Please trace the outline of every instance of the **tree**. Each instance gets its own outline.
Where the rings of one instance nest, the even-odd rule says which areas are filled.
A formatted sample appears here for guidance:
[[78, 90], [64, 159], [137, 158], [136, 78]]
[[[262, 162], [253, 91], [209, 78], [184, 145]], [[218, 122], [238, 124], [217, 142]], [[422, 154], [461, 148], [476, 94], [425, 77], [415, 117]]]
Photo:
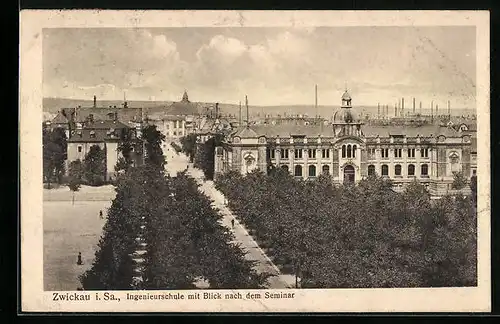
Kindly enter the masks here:
[[145, 162], [156, 167], [160, 169], [164, 169], [165, 160], [161, 146], [164, 141], [166, 137], [157, 129], [155, 125], [147, 125], [143, 130], [142, 134], [145, 148], [146, 158]]
[[182, 152], [184, 152], [189, 158], [191, 163], [192, 161], [193, 163], [196, 153], [197, 139], [197, 135], [195, 134], [188, 134], [180, 139], [181, 144], [182, 148]]
[[79, 159], [71, 162], [69, 166], [69, 181], [68, 185], [70, 189], [73, 193], [72, 200], [72, 204], [74, 204], [75, 192], [79, 190], [81, 186], [83, 175], [83, 166], [80, 160]]
[[60, 183], [65, 172], [65, 165], [67, 145], [66, 142], [66, 135], [64, 129], [60, 128], [56, 128], [53, 130], [44, 127], [42, 136], [43, 146], [43, 176], [50, 189], [50, 183], [54, 180]]
[[224, 134], [215, 134], [213, 136], [204, 143], [203, 143], [195, 158], [195, 166], [199, 167], [204, 173], [206, 179], [212, 180], [214, 175], [215, 159], [215, 148], [222, 145], [224, 138]]
[[106, 154], [105, 149], [101, 149], [98, 145], [92, 145], [84, 160], [84, 177], [88, 184], [92, 186], [99, 186], [104, 184], [106, 175]]
[[473, 175], [470, 180], [470, 187], [472, 192], [473, 202], [476, 203], [477, 201], [477, 176], [475, 175]]
[[459, 190], [464, 188], [467, 184], [467, 180], [463, 173], [461, 172], [455, 172], [453, 175], [454, 180], [453, 178], [452, 189], [454, 189]]

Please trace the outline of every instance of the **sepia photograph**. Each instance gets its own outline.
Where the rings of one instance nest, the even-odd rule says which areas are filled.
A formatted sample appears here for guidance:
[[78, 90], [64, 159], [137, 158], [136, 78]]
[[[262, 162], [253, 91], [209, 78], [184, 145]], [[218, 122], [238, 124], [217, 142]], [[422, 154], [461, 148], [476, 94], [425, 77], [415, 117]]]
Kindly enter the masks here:
[[[489, 30], [482, 39], [477, 24], [489, 14], [457, 13], [451, 24], [415, 13], [411, 18], [401, 16], [403, 23], [362, 23], [362, 17], [383, 17], [383, 13], [357, 13], [358, 22], [333, 24], [318, 12], [317, 22], [299, 24], [292, 21], [307, 21], [307, 13], [296, 12], [291, 21], [274, 24], [258, 19], [258, 12], [220, 12], [229, 22], [210, 12], [191, 16], [177, 12], [151, 12], [151, 18], [127, 18], [126, 13], [88, 12], [88, 20], [70, 21], [70, 12], [54, 13], [29, 41], [38, 43], [38, 51], [26, 56], [21, 45], [21, 65], [33, 64], [39, 75], [30, 82], [37, 87], [23, 93], [23, 67], [21, 71], [21, 112], [35, 128], [22, 135], [21, 159], [30, 188], [21, 195], [36, 193], [40, 205], [30, 202], [29, 208], [41, 210], [35, 215], [22, 214], [21, 236], [30, 236], [30, 242], [23, 240], [22, 272], [39, 273], [39, 283], [23, 282], [23, 293], [36, 286], [39, 301], [28, 307], [49, 311], [93, 311], [96, 305], [106, 311], [140, 311], [163, 304], [157, 311], [195, 311], [194, 304], [208, 311], [354, 311], [353, 302], [344, 308], [329, 303], [328, 293], [345, 302], [351, 292], [359, 294], [357, 311], [373, 311], [391, 291], [418, 293], [416, 309], [422, 311], [425, 297], [439, 290], [462, 300], [447, 306], [487, 310], [489, 306], [489, 98]], [[395, 310], [410, 309], [411, 297], [400, 297], [401, 306], [380, 306]], [[279, 18], [280, 12], [268, 12], [266, 16]], [[35, 26], [36, 12], [31, 12], [31, 22]], [[349, 13], [330, 13], [349, 18]], [[315, 308], [315, 293], [321, 305]], [[103, 23], [109, 13], [111, 24]]]

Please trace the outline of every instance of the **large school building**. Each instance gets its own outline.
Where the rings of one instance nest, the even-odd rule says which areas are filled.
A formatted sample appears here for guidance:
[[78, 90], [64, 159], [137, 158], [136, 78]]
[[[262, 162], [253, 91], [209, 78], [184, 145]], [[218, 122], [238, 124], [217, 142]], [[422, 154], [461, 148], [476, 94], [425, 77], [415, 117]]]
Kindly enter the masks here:
[[221, 147], [216, 148], [215, 157], [215, 175], [233, 170], [246, 174], [256, 169], [265, 172], [270, 164], [285, 169], [296, 177], [306, 179], [314, 178], [322, 174], [329, 174], [335, 183], [357, 182], [371, 174], [375, 174], [392, 179], [396, 189], [416, 179], [425, 185], [433, 194], [440, 195], [450, 190], [456, 172], [461, 172], [468, 178], [476, 173], [476, 141], [475, 128], [428, 125], [416, 127], [405, 125], [392, 125], [380, 126], [364, 125], [352, 106], [351, 96], [346, 90], [341, 99], [341, 106], [333, 115], [332, 124], [300, 125], [246, 125], [235, 130]]

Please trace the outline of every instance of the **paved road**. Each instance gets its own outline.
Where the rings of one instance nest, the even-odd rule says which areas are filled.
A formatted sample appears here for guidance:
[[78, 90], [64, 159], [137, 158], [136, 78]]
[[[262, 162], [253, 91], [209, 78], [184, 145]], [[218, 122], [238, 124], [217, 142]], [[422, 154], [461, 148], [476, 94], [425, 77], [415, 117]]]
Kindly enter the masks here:
[[[223, 217], [222, 224], [232, 230], [235, 240], [248, 252], [246, 256], [247, 260], [252, 260], [259, 261], [254, 268], [260, 273], [265, 271], [277, 275], [269, 279], [269, 288], [279, 289], [295, 287], [295, 276], [289, 275], [281, 274], [279, 270], [272, 262], [265, 253], [248, 233], [244, 226], [237, 221], [230, 210], [224, 204], [225, 199], [222, 193], [216, 189], [212, 181], [204, 181], [202, 171], [192, 166], [185, 155], [181, 154], [177, 155], [172, 147], [170, 147], [166, 154], [167, 160], [166, 171], [173, 175], [177, 172], [187, 169], [188, 163], [189, 165], [188, 174], [196, 180], [200, 186], [200, 191], [212, 199], [214, 208], [219, 209]], [[231, 229], [231, 219], [235, 219], [235, 228]]]

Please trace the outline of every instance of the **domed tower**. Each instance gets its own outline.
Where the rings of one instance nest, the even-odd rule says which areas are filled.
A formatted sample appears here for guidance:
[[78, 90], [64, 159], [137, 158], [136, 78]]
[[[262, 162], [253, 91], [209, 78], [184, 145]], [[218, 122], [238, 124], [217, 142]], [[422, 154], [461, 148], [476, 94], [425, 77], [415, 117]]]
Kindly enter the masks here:
[[333, 120], [333, 127], [336, 137], [349, 136], [356, 136], [360, 137], [364, 135], [363, 134], [361, 128], [362, 123], [359, 119], [354, 111], [353, 111], [351, 103], [352, 99], [350, 95], [346, 89], [341, 99], [342, 103], [340, 108], [334, 113]]

